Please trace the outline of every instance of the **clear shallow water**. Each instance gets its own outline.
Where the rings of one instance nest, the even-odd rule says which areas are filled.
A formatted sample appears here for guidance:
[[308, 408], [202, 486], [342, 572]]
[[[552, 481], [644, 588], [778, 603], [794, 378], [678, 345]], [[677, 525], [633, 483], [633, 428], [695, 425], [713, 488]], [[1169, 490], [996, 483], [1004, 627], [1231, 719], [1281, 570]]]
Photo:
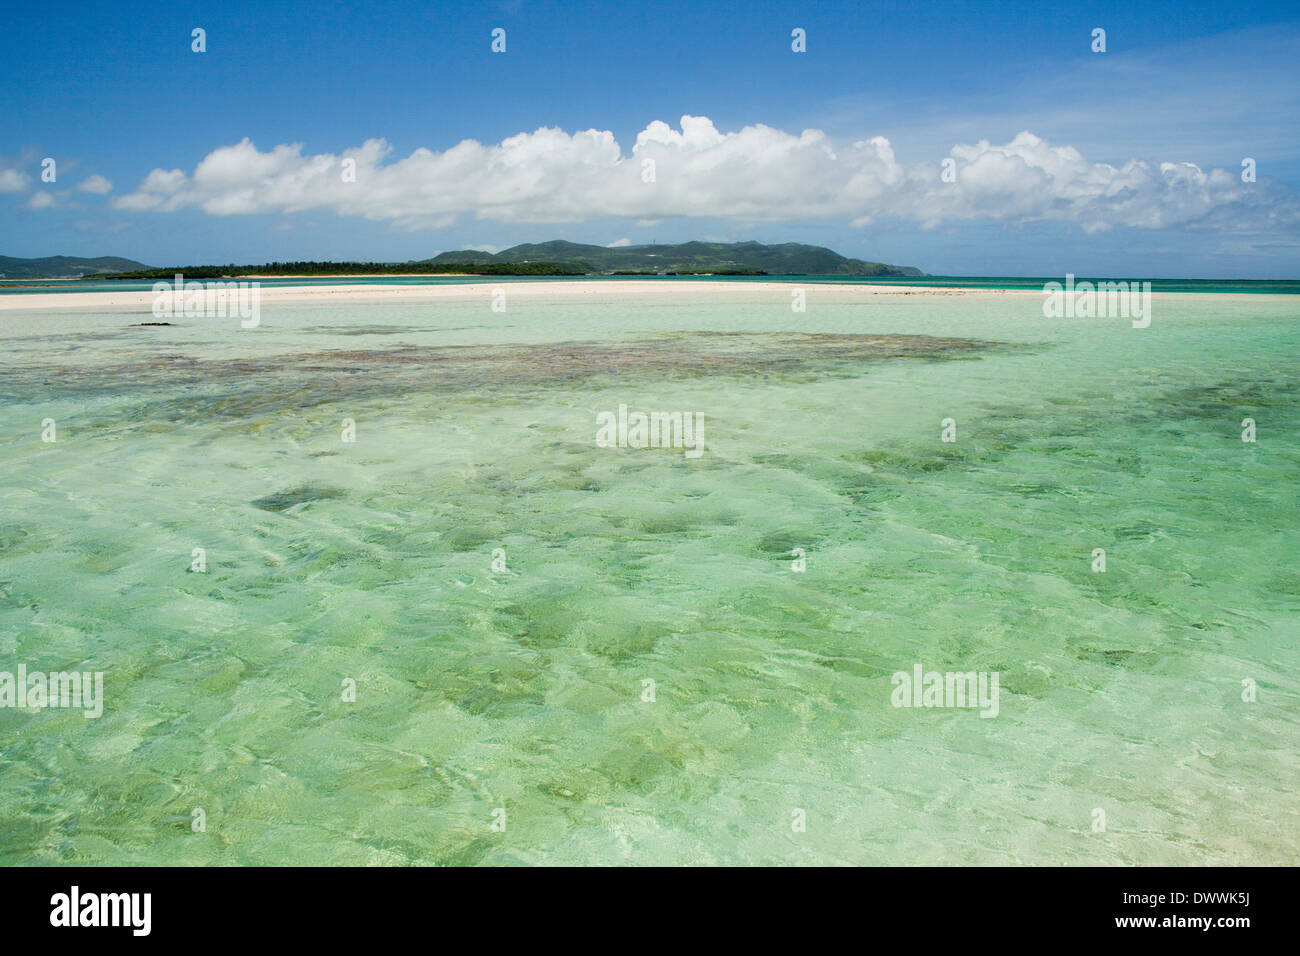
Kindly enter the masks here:
[[[631, 301], [622, 293], [555, 299], [513, 294], [505, 314], [481, 304], [267, 305], [259, 330], [213, 319], [142, 329], [147, 313], [0, 313], [0, 668], [104, 670], [105, 716], [0, 709], [0, 861], [7, 863], [1297, 863], [1298, 573], [1296, 569], [1300, 313], [1292, 297], [1159, 295], [1151, 328], [1134, 331], [1125, 320], [1044, 320], [1039, 296], [883, 296], [858, 304], [827, 288], [811, 293], [808, 313], [755, 289]], [[595, 414], [619, 407], [704, 413], [706, 454], [595, 447]], [[1000, 713], [892, 708], [890, 674], [924, 668], [1001, 673]], [[189, 573], [192, 547], [206, 548], [208, 572]], [[790, 549], [807, 550], [807, 573], [791, 573]], [[1242, 418], [1258, 421], [1258, 443], [1240, 441]], [[1258, 703], [1241, 702], [1241, 679], [1258, 682]], [[940, 420], [952, 417], [959, 441], [940, 443]], [[59, 441], [39, 441], [44, 418], [58, 421]], [[1107, 573], [1089, 571], [1095, 547], [1107, 549]], [[190, 832], [192, 808], [206, 810], [207, 833]], [[341, 419], [357, 421], [357, 443], [340, 441]], [[507, 832], [492, 832], [492, 809], [505, 806]], [[807, 832], [791, 831], [792, 809], [807, 811]], [[356, 703], [340, 700], [343, 679], [357, 681]], [[1106, 810], [1107, 832], [1092, 833], [1093, 809]], [[642, 680], [656, 681], [656, 701], [642, 702]], [[498, 546], [510, 570], [490, 570]]]

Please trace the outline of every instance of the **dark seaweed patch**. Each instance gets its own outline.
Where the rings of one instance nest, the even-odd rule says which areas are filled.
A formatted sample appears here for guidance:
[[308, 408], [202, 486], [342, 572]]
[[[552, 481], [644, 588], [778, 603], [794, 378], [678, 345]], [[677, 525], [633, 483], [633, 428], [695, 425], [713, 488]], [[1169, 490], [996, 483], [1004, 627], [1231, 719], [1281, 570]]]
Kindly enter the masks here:
[[343, 498], [344, 494], [341, 490], [323, 486], [306, 485], [274, 493], [250, 502], [253, 506], [266, 511], [283, 512], [297, 505], [318, 500]]

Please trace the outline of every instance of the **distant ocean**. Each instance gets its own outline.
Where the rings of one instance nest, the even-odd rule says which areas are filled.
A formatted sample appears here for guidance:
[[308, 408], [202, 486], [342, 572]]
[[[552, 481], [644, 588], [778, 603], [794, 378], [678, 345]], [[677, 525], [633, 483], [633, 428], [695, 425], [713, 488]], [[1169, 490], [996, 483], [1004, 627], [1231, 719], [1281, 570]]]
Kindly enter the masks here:
[[[1121, 319], [1044, 319], [1039, 296], [878, 296], [865, 301], [810, 288], [806, 313], [792, 315], [789, 295], [626, 296], [613, 278], [586, 303], [511, 292], [504, 312], [480, 302], [265, 304], [259, 329], [207, 318], [142, 329], [140, 310], [0, 312], [0, 669], [103, 672], [103, 714], [0, 707], [0, 862], [8, 864], [498, 864], [503, 863], [1300, 864], [1295, 798], [1300, 732], [1300, 301], [1290, 283], [1158, 283], [1149, 328]], [[678, 448], [599, 447], [598, 420], [637, 411], [702, 415], [698, 458]], [[962, 706], [898, 706], [896, 675], [920, 673], [999, 675], [997, 715]], [[904, 279], [902, 285], [1040, 289], [1039, 279]], [[407, 284], [510, 280], [417, 277], [309, 282]], [[150, 283], [76, 283], [76, 290], [149, 288]]]
[[[1005, 290], [1041, 290], [1046, 283], [1063, 281], [1063, 277], [949, 277], [937, 276], [892, 278], [823, 276], [591, 276], [587, 277], [483, 276], [429, 276], [318, 277], [300, 278], [265, 278], [257, 280], [262, 286], [344, 285], [405, 285], [526, 282], [599, 281], [603, 282], [640, 281], [698, 281], [818, 283], [919, 286], [942, 288]], [[1153, 292], [1208, 293], [1300, 294], [1300, 280], [1243, 280], [1150, 279]], [[156, 280], [127, 281], [57, 280], [0, 280], [0, 293], [142, 291], [150, 290]], [[1149, 281], [1143, 276], [1116, 276], [1114, 280]], [[1102, 281], [1097, 277], [1080, 277], [1076, 281]]]

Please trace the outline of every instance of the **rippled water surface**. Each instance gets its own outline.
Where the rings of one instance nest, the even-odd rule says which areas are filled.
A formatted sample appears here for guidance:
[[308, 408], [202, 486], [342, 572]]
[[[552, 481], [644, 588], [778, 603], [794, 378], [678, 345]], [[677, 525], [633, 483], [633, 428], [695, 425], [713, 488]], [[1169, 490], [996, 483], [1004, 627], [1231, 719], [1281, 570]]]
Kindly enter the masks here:
[[[0, 708], [0, 863], [500, 864], [505, 863], [1298, 863], [1299, 626], [1300, 304], [1289, 296], [1158, 294], [1149, 329], [1118, 319], [1047, 320], [1036, 295], [861, 295], [814, 287], [802, 315], [783, 288], [543, 296], [519, 285], [499, 314], [482, 301], [264, 305], [259, 329], [211, 318], [146, 328], [147, 311], [0, 312], [0, 669], [103, 671], [105, 713]], [[1000, 674], [1000, 711], [893, 708], [891, 674], [914, 667]], [[596, 415], [619, 408], [703, 413], [706, 451], [596, 447]], [[1256, 420], [1257, 442], [1242, 442], [1242, 419]], [[1095, 548], [1106, 549], [1106, 572], [1092, 573]]]

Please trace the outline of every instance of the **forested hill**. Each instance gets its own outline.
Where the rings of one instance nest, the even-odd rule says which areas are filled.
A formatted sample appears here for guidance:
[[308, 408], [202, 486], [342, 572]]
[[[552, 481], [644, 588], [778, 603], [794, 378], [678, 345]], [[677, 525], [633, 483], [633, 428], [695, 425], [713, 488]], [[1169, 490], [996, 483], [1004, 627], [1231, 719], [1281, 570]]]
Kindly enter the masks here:
[[695, 241], [674, 245], [635, 245], [607, 247], [556, 240], [544, 243], [518, 245], [495, 254], [477, 250], [447, 251], [425, 262], [433, 264], [467, 263], [486, 264], [565, 261], [586, 263], [597, 273], [637, 272], [642, 273], [742, 273], [777, 275], [825, 275], [903, 277], [925, 275], [919, 269], [843, 257], [827, 248], [796, 243], [769, 245], [756, 242], [716, 243]]
[[61, 256], [38, 258], [17, 258], [0, 256], [0, 279], [76, 278], [89, 275], [96, 275], [146, 269], [150, 267], [133, 260], [117, 257], [84, 258]]

